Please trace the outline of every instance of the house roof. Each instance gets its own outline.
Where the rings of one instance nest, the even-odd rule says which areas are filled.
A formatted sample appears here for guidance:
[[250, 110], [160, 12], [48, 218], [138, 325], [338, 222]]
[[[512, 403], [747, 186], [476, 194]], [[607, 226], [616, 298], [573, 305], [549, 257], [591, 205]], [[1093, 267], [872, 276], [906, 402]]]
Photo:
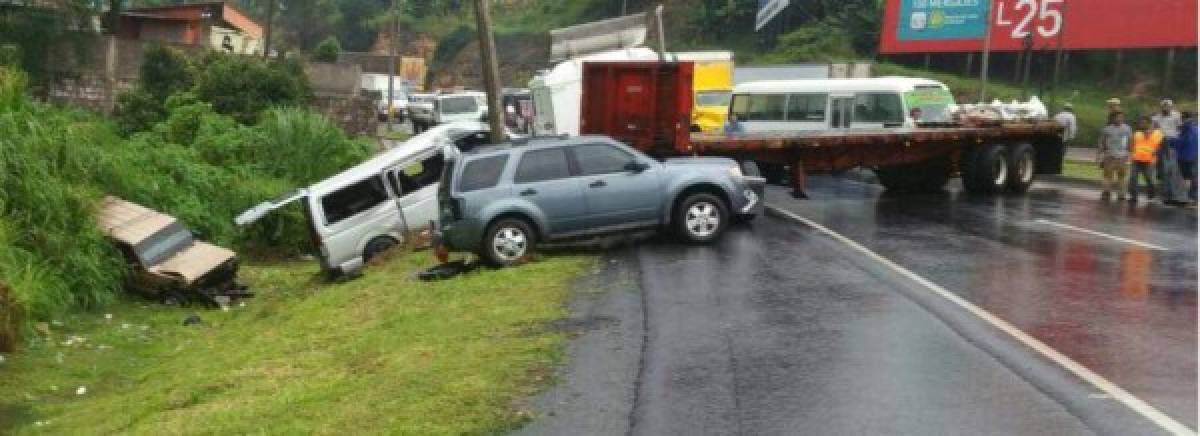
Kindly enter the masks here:
[[213, 2], [200, 2], [166, 6], [132, 8], [122, 11], [122, 16], [135, 19], [181, 21], [197, 21], [211, 19], [219, 20], [223, 26], [238, 30], [256, 38], [261, 38], [263, 33], [261, 26], [247, 15], [229, 3], [221, 1]]

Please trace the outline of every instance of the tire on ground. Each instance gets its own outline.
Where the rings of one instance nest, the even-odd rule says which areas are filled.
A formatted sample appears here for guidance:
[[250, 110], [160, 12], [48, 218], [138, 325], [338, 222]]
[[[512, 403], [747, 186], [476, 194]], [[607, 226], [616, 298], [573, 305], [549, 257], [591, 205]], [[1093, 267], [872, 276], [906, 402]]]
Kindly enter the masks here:
[[[480, 247], [480, 257], [489, 264], [500, 267], [510, 266], [519, 262], [533, 252], [536, 242], [536, 235], [528, 221], [520, 218], [508, 217], [493, 222], [487, 229]], [[505, 232], [506, 245], [502, 247], [497, 237]], [[516, 241], [519, 237], [521, 242]]]
[[731, 219], [725, 202], [715, 195], [705, 192], [699, 192], [688, 195], [682, 199], [674, 210], [672, 220], [672, 226], [676, 234], [685, 241], [693, 243], [708, 243], [718, 239], [727, 227]]
[[381, 236], [372, 239], [364, 248], [363, 259], [364, 263], [369, 262], [380, 254], [394, 247], [398, 242], [390, 237]]
[[880, 168], [874, 170], [880, 184], [884, 186], [889, 192], [904, 193], [924, 193], [937, 192], [943, 189], [951, 174], [951, 163], [949, 157], [943, 156], [912, 164]]
[[962, 166], [964, 186], [969, 193], [978, 194], [994, 194], [1005, 190], [1010, 176], [1008, 147], [1001, 145], [987, 145], [969, 153]]
[[1030, 144], [1022, 143], [1011, 146], [1007, 155], [1008, 161], [1009, 175], [1006, 187], [1007, 191], [1013, 193], [1023, 193], [1027, 191], [1034, 181], [1036, 169], [1036, 151]]

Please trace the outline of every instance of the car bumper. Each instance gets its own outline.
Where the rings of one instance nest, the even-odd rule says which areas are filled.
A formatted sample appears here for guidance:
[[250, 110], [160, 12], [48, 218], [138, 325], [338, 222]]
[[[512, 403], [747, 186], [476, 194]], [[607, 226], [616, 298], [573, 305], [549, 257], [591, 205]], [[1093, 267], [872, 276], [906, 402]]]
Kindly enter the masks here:
[[761, 214], [764, 208], [765, 179], [758, 177], [743, 177], [741, 181], [737, 184], [737, 191], [733, 196], [732, 212], [738, 215], [747, 216], [755, 216]]

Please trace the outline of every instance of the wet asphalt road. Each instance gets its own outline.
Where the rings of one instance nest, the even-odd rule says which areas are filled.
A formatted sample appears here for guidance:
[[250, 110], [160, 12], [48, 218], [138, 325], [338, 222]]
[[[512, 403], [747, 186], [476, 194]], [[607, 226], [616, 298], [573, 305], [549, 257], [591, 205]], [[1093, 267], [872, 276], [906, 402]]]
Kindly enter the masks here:
[[[787, 220], [764, 216], [750, 226], [738, 226], [714, 246], [686, 246], [662, 237], [612, 252], [593, 280], [609, 288], [573, 302], [573, 325], [585, 326], [571, 346], [561, 383], [532, 405], [539, 417], [523, 434], [1047, 434], [1161, 434], [1159, 427], [1048, 361], [913, 282], [827, 236]], [[999, 316], [1117, 384], [1191, 428], [1196, 426], [1196, 211], [1100, 205], [1085, 188], [1041, 184], [1027, 197], [973, 199], [951, 190], [942, 195], [891, 198], [872, 185], [843, 179], [813, 178], [809, 201], [792, 201], [781, 189], [768, 192], [768, 201], [827, 226]], [[1042, 222], [1038, 219], [1108, 233], [1168, 249], [1164, 252]]]

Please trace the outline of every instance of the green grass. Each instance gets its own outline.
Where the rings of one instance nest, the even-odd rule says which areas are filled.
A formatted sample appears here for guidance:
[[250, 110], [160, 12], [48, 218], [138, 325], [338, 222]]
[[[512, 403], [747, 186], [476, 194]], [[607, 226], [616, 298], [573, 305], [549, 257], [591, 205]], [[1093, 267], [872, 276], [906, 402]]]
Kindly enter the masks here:
[[1093, 162], [1065, 160], [1063, 166], [1061, 175], [1064, 177], [1089, 181], [1102, 181], [1102, 172], [1098, 164]]
[[[560, 358], [565, 335], [547, 324], [565, 316], [569, 283], [593, 262], [587, 257], [555, 257], [513, 268], [479, 271], [435, 284], [416, 281], [414, 272], [433, 263], [429, 254], [396, 255], [369, 268], [363, 278], [335, 285], [318, 282], [315, 261], [248, 265], [241, 276], [259, 295], [228, 311], [170, 308], [129, 300], [111, 307], [111, 321], [99, 313], [64, 316], [47, 337], [40, 335], [0, 367], [0, 423], [16, 434], [379, 434], [474, 434], [502, 432], [516, 427], [530, 416], [515, 404], [547, 381]], [[186, 327], [180, 323], [189, 312], [199, 313], [206, 325]], [[74, 335], [87, 339], [82, 344], [64, 345]], [[81, 385], [88, 393], [75, 395]]]

